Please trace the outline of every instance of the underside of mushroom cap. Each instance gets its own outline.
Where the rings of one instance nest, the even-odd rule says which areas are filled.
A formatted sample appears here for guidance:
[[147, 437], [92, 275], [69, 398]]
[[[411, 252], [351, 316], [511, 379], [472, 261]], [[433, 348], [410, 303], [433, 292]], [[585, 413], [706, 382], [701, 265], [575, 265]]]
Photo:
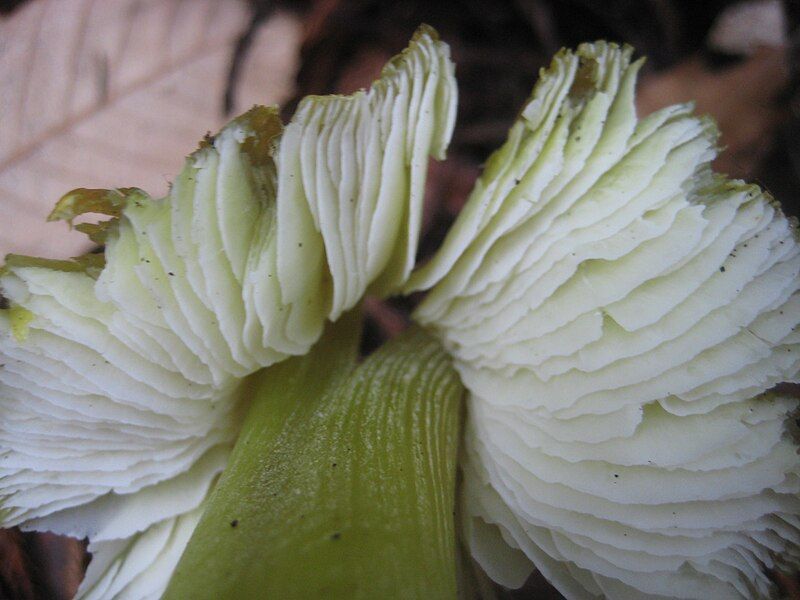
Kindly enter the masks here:
[[796, 564], [800, 540], [800, 460], [787, 428], [797, 400], [768, 392], [776, 383], [796, 380], [799, 366], [800, 256], [794, 225], [760, 188], [712, 174], [709, 164], [716, 154], [716, 127], [707, 119], [693, 116], [689, 105], [671, 107], [637, 120], [633, 90], [641, 61], [631, 62], [632, 49], [602, 42], [559, 53], [541, 77], [505, 144], [493, 156], [437, 256], [412, 276], [408, 289], [431, 289], [414, 316], [435, 331], [452, 354], [470, 394], [465, 449], [464, 511], [468, 544], [487, 573], [502, 584], [518, 588], [536, 567], [568, 598], [722, 598], [767, 596], [772, 586], [764, 569]]
[[71, 220], [86, 212], [106, 214], [109, 221], [75, 226], [106, 246], [104, 252], [65, 262], [11, 255], [0, 273], [0, 288], [8, 306], [0, 310], [0, 512], [2, 524], [89, 538], [93, 558], [79, 597], [159, 597], [201, 513], [204, 499], [226, 462], [248, 400], [242, 378], [285, 358], [306, 353], [322, 333], [323, 326], [357, 304], [370, 285], [390, 292], [405, 282], [416, 247], [428, 156], [443, 157], [453, 126], [456, 92], [448, 49], [430, 28], [423, 27], [369, 89], [345, 96], [304, 99], [292, 121], [284, 127], [275, 107], [256, 107], [204, 141], [188, 159], [166, 198], [156, 201], [139, 189], [75, 190], [61, 199], [50, 218]]

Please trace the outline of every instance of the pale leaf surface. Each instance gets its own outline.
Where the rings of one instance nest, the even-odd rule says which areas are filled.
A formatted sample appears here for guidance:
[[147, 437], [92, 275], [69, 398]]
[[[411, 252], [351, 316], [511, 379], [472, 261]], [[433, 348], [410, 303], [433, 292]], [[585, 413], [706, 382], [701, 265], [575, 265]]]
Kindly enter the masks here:
[[[77, 187], [109, 188], [136, 185], [157, 197], [166, 193], [168, 179], [181, 168], [183, 158], [196, 142], [199, 131], [217, 131], [225, 119], [221, 107], [233, 46], [250, 18], [246, 3], [238, 0], [115, 0], [96, 2], [89, 0], [33, 0], [0, 22], [0, 176], [0, 256], [10, 252], [67, 257], [88, 249], [85, 237], [62, 227], [45, 226], [45, 219], [56, 200], [67, 190]], [[235, 113], [257, 104], [282, 102], [291, 90], [299, 38], [299, 24], [292, 16], [279, 14], [268, 22], [256, 36], [239, 85]]]

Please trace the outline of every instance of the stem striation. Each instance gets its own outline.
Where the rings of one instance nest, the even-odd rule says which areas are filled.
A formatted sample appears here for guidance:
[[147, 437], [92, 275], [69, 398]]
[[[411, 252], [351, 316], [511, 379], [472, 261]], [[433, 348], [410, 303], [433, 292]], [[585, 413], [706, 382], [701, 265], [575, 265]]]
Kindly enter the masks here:
[[455, 483], [463, 389], [449, 359], [437, 341], [419, 328], [411, 329], [357, 365], [357, 348], [360, 331], [359, 317], [351, 313], [329, 328], [311, 352], [261, 371], [248, 382], [254, 399], [231, 459], [175, 572], [164, 598], [456, 598]]

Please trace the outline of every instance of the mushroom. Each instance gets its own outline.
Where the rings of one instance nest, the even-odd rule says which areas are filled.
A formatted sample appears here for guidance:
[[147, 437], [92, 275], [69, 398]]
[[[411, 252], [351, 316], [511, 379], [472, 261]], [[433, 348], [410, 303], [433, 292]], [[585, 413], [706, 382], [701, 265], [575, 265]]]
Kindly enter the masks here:
[[284, 130], [275, 108], [257, 107], [228, 125], [191, 155], [166, 198], [155, 201], [139, 190], [75, 190], [60, 201], [51, 218], [68, 219], [89, 211], [111, 215], [105, 223], [77, 226], [106, 244], [104, 255], [88, 255], [70, 262], [8, 256], [0, 281], [7, 306], [0, 311], [0, 510], [2, 525], [89, 538], [93, 557], [78, 595], [85, 598], [160, 597], [202, 512], [204, 500], [227, 461], [247, 400], [240, 382], [249, 374], [294, 355], [305, 354], [322, 333], [324, 323], [356, 305], [368, 287], [386, 294], [404, 284], [411, 270], [416, 249], [428, 155], [442, 159], [454, 125], [456, 91], [448, 49], [429, 28], [420, 28], [405, 51], [390, 62], [372, 88], [349, 97], [308, 97]]
[[797, 400], [772, 388], [778, 383], [796, 380], [800, 363], [800, 293], [800, 255], [795, 224], [762, 189], [711, 172], [717, 133], [710, 119], [693, 116], [691, 105], [672, 106], [637, 121], [633, 91], [642, 60], [631, 62], [632, 48], [599, 42], [559, 53], [541, 77], [503, 147], [494, 154], [438, 254], [411, 277], [407, 290], [431, 289], [415, 313], [417, 321], [431, 328], [449, 351], [469, 392], [462, 494], [466, 539], [473, 556], [493, 580], [516, 589], [536, 568], [568, 598], [766, 598], [773, 587], [765, 569], [798, 565], [800, 534], [800, 461], [790, 429]]

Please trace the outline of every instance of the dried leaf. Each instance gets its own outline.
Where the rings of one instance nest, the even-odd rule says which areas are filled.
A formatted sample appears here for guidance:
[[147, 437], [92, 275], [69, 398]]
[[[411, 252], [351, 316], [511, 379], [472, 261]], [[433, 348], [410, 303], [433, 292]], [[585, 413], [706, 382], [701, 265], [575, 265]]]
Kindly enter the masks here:
[[7, 598], [14, 598], [27, 599], [36, 597], [35, 582], [37, 578], [31, 573], [33, 566], [27, 551], [22, 533], [17, 529], [0, 530], [0, 574], [0, 597]]
[[665, 106], [695, 100], [697, 113], [711, 115], [716, 121], [722, 134], [720, 142], [726, 149], [715, 162], [715, 169], [735, 177], [751, 177], [770, 146], [775, 129], [786, 117], [776, 100], [789, 82], [789, 57], [784, 48], [761, 48], [752, 57], [741, 63], [718, 71], [709, 70], [699, 58], [689, 59], [668, 70], [654, 74], [642, 81], [637, 103], [639, 114], [645, 115]]
[[[0, 257], [10, 251], [67, 258], [86, 250], [86, 237], [65, 227], [44, 223], [57, 198], [75, 187], [110, 188], [135, 185], [156, 196], [165, 193], [168, 179], [179, 170], [185, 155], [192, 151], [204, 131], [217, 129], [224, 120], [222, 100], [233, 47], [249, 21], [248, 5], [241, 0], [32, 0], [0, 22]], [[241, 75], [236, 113], [254, 103], [265, 104], [281, 102], [291, 90], [300, 28], [295, 18], [279, 13], [258, 32]]]
[[751, 55], [761, 46], [776, 47], [786, 46], [789, 42], [788, 36], [789, 24], [784, 3], [780, 0], [747, 0], [727, 6], [718, 16], [708, 36], [709, 46], [717, 51], [730, 54]]
[[12, 598], [16, 600], [67, 600], [73, 597], [85, 570], [85, 542], [51, 533], [42, 533], [22, 532], [17, 528], [0, 529], [0, 599]]

